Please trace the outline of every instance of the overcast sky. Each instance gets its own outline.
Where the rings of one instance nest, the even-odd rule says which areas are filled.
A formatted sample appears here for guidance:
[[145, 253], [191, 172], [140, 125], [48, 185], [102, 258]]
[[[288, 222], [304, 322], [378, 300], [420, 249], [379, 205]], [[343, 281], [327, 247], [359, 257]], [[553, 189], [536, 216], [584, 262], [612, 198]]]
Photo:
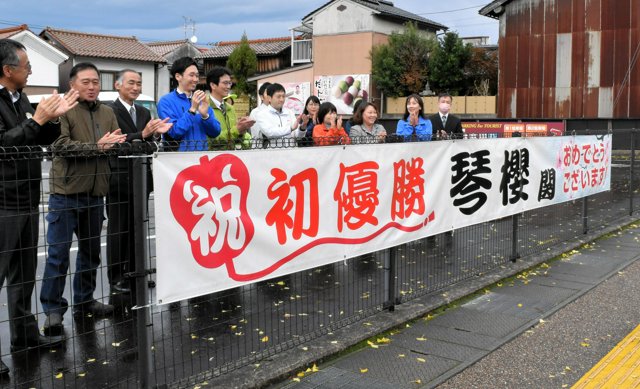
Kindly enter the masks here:
[[[130, 36], [134, 35], [144, 42], [185, 39], [185, 17], [194, 21], [199, 45], [228, 40], [239, 40], [244, 30], [250, 39], [285, 36], [290, 36], [289, 29], [300, 24], [301, 18], [329, 1], [327, 0], [112, 0], [107, 1], [89, 0], [53, 0], [46, 2], [39, 0], [21, 0], [5, 7], [0, 15], [0, 29], [25, 23], [37, 34], [46, 26], [88, 32]], [[492, 0], [464, 0], [446, 1], [424, 0], [395, 0], [393, 5], [447, 26], [461, 36], [490, 36], [490, 43], [497, 43], [498, 21], [478, 15], [478, 10]], [[187, 35], [192, 36], [189, 28]]]

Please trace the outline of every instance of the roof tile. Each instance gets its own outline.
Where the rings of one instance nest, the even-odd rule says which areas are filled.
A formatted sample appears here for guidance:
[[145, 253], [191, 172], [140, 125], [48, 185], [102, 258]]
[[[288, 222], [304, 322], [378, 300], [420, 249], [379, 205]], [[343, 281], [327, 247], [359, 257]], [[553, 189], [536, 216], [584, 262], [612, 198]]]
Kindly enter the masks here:
[[[279, 38], [271, 38], [251, 40], [248, 41], [250, 47], [255, 51], [256, 55], [276, 55], [280, 53], [291, 46], [291, 37], [281, 37]], [[201, 53], [197, 58], [225, 58], [230, 56], [234, 49], [240, 45], [241, 41], [229, 41], [225, 42], [220, 42], [208, 50]]]
[[48, 27], [41, 32], [41, 36], [47, 35], [58, 42], [69, 52], [74, 55], [79, 56], [140, 61], [145, 62], [157, 62], [162, 63], [166, 62], [164, 58], [145, 45], [138, 41], [135, 37], [117, 36], [87, 33], [81, 32], [58, 29]]

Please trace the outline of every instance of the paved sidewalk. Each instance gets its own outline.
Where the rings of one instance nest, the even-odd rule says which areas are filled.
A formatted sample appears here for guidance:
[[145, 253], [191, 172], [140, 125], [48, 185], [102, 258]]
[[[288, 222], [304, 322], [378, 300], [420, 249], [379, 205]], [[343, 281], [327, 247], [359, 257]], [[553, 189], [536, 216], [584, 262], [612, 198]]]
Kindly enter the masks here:
[[[401, 388], [434, 387], [446, 381], [515, 338], [541, 323], [556, 312], [587, 293], [640, 258], [640, 226], [636, 225], [621, 232], [611, 234], [563, 257], [547, 266], [538, 266], [526, 274], [502, 283], [458, 307], [448, 310], [433, 318], [420, 319], [389, 335], [371, 338], [369, 346], [322, 365], [317, 372], [304, 374], [297, 383], [291, 378], [276, 387], [291, 389], [324, 388]], [[464, 380], [462, 373], [444, 387], [498, 387], [495, 376], [501, 372], [494, 362], [491, 370], [485, 369], [477, 374], [486, 378], [483, 385], [477, 375]], [[530, 382], [524, 377], [517, 381], [523, 367], [511, 366], [510, 372], [516, 375], [507, 387], [527, 382], [533, 387], [557, 386], [565, 381], [556, 378], [556, 374], [542, 372], [542, 376], [551, 376], [546, 384], [538, 380]], [[638, 324], [621, 316], [620, 319], [632, 329]], [[640, 295], [635, 288], [631, 296], [625, 296], [635, 302]], [[557, 376], [565, 380], [567, 373], [558, 371]], [[613, 311], [610, 318], [614, 322], [618, 319]], [[545, 344], [546, 348], [554, 349], [554, 344]], [[585, 341], [582, 347], [586, 350], [590, 345]], [[588, 362], [583, 367], [586, 371], [591, 367]], [[637, 311], [637, 303], [630, 309]], [[580, 376], [570, 378], [575, 382]], [[528, 369], [537, 369], [535, 364]], [[640, 265], [637, 271], [640, 278]]]

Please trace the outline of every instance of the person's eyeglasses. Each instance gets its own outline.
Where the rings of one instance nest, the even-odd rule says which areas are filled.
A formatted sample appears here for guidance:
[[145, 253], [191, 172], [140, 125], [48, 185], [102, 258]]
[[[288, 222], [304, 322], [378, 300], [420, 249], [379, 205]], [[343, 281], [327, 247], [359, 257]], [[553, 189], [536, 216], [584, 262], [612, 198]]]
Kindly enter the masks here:
[[219, 83], [225, 85], [229, 86], [233, 85], [233, 82], [231, 81], [222, 81]]
[[23, 67], [24, 68], [28, 71], [31, 71], [32, 69], [32, 67], [29, 61], [24, 67], [19, 65], [20, 64], [10, 64], [8, 65], [17, 68]]

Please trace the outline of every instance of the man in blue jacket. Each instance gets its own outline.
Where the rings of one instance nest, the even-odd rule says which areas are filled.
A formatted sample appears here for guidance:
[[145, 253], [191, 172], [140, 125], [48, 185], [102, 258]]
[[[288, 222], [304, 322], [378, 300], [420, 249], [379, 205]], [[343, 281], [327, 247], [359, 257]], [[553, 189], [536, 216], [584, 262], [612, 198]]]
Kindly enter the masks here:
[[199, 80], [199, 75], [196, 62], [191, 57], [182, 57], [174, 62], [171, 69], [171, 76], [177, 81], [178, 85], [176, 89], [160, 99], [158, 103], [158, 113], [160, 118], [169, 118], [173, 126], [168, 132], [168, 139], [179, 141], [178, 151], [197, 151], [208, 150], [207, 136], [214, 138], [220, 134], [221, 127], [208, 103], [206, 93], [201, 90], [195, 90]]

